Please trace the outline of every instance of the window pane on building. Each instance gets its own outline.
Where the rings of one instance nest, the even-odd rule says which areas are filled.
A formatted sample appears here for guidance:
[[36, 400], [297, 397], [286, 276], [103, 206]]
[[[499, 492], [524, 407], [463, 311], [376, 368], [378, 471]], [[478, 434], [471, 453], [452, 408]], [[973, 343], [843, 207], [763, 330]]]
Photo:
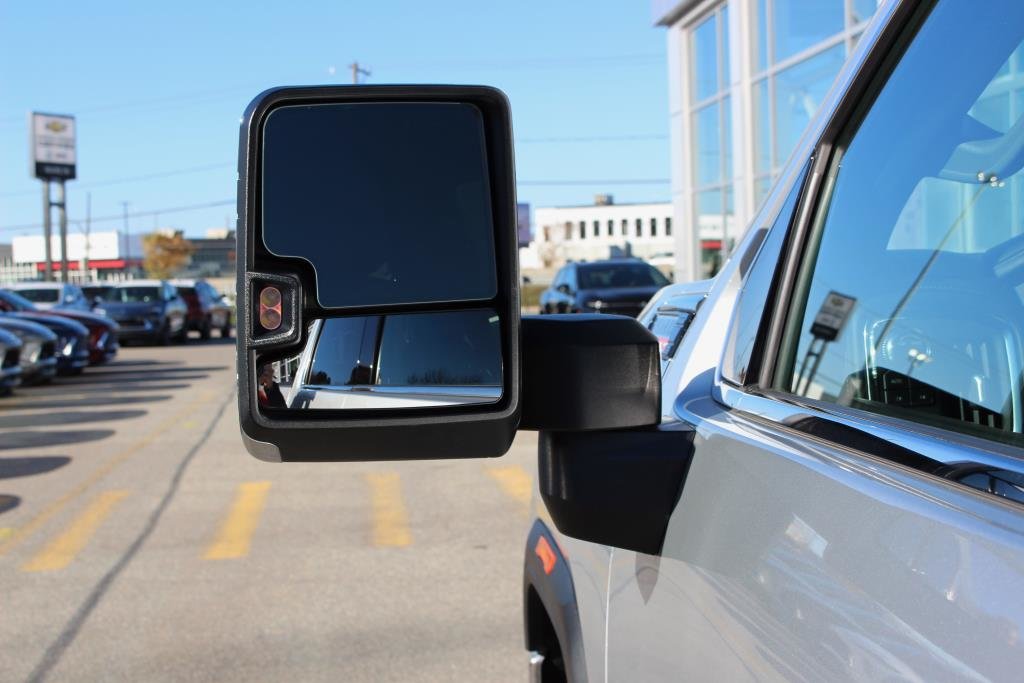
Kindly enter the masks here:
[[769, 92], [769, 82], [767, 78], [754, 85], [754, 98], [755, 134], [754, 139], [755, 149], [754, 156], [756, 173], [768, 173], [773, 169], [771, 147], [771, 106]]
[[779, 73], [776, 78], [774, 120], [776, 131], [775, 166], [781, 165], [789, 156], [828, 90], [845, 59], [845, 47], [840, 44], [814, 57], [799, 63]]
[[727, 181], [732, 178], [733, 168], [732, 130], [731, 97], [725, 97], [721, 102], [724, 150], [723, 157], [723, 180]]
[[758, 0], [757, 5], [757, 23], [756, 27], [757, 35], [757, 44], [755, 49], [757, 57], [757, 71], [764, 71], [769, 65], [767, 28], [767, 0]]
[[694, 116], [694, 131], [696, 147], [696, 185], [707, 185], [722, 182], [722, 161], [720, 115], [720, 103], [715, 103], [699, 110]]
[[854, 23], [858, 23], [869, 20], [877, 9], [880, 0], [853, 0], [852, 6], [853, 18]]
[[799, 53], [844, 30], [844, 0], [773, 0], [773, 14], [772, 18], [774, 33], [774, 62], [777, 63]]
[[715, 21], [716, 17], [713, 15], [696, 27], [693, 33], [693, 74], [695, 86], [694, 91], [694, 101], [700, 101], [712, 96], [719, 91], [718, 70], [717, 30]]

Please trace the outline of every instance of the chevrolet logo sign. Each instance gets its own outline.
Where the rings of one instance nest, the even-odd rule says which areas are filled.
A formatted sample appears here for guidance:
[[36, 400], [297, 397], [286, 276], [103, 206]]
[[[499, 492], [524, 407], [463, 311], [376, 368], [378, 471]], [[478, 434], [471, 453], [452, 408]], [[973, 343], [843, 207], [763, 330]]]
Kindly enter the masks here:
[[45, 124], [45, 128], [50, 131], [54, 133], [60, 133], [65, 131], [69, 127], [64, 122], [56, 120], [50, 120]]

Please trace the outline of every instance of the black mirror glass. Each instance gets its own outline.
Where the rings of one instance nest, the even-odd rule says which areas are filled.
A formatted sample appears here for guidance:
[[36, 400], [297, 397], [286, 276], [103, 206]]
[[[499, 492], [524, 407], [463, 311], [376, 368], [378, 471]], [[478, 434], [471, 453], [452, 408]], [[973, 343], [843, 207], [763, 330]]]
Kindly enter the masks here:
[[264, 365], [260, 370], [259, 397], [261, 408], [304, 410], [315, 409], [361, 409], [412, 408], [493, 403], [500, 400], [504, 381], [499, 317], [493, 309], [474, 309], [461, 311], [355, 316], [319, 319], [310, 324], [306, 342], [301, 353], [293, 358]]
[[490, 300], [497, 294], [494, 229], [483, 117], [478, 107], [463, 103], [374, 102], [280, 106], [267, 114], [262, 135], [262, 242], [273, 255], [307, 260], [315, 268], [319, 306], [330, 308]]

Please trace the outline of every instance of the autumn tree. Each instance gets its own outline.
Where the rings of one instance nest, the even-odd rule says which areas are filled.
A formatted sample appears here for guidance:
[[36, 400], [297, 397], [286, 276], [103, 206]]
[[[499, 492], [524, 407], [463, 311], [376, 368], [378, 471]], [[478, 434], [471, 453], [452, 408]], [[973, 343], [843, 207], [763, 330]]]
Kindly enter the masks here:
[[160, 279], [169, 278], [187, 264], [194, 248], [190, 241], [185, 238], [181, 232], [154, 232], [143, 237], [144, 269], [149, 277]]

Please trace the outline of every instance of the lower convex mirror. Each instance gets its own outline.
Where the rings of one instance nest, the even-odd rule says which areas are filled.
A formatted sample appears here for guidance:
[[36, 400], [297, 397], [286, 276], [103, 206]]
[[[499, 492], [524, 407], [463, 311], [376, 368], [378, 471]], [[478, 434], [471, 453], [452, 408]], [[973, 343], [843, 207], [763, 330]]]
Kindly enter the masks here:
[[353, 316], [319, 319], [310, 323], [306, 343], [298, 356], [260, 366], [258, 395], [260, 410], [373, 409], [418, 408], [495, 403], [501, 399], [503, 382], [500, 318], [492, 308], [454, 311]]

